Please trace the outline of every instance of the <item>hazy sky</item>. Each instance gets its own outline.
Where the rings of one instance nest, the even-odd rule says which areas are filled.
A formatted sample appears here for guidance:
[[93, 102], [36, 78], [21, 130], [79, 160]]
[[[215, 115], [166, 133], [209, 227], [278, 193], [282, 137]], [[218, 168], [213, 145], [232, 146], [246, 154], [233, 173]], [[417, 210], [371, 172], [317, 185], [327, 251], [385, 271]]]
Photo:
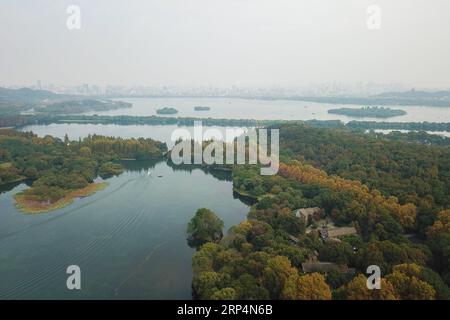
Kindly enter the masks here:
[[[389, 83], [394, 82], [419, 87], [450, 87], [450, 0], [201, 0], [76, 0], [66, 1], [44, 0], [0, 0], [0, 84], [17, 85], [34, 83], [39, 79], [46, 83], [73, 85], [84, 83], [128, 85], [167, 85], [190, 86], [208, 85], [223, 86], [235, 85], [250, 86], [300, 86], [308, 84], [336, 81], [347, 83], [374, 81]], [[71, 31], [66, 27], [67, 7], [73, 3], [81, 8], [81, 29]], [[367, 6], [377, 4], [381, 10], [380, 30], [367, 29]]]

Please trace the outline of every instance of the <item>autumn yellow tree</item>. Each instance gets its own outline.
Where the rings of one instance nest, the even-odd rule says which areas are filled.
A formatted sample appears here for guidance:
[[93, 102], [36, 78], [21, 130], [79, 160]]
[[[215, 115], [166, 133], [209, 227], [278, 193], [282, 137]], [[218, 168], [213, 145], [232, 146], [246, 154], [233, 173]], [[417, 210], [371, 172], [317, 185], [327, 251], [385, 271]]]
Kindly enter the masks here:
[[392, 273], [386, 276], [387, 280], [392, 283], [399, 297], [404, 300], [432, 300], [436, 298], [436, 294], [435, 290], [431, 285], [426, 282], [419, 279], [419, 275], [422, 268], [416, 264], [402, 264], [394, 267]]
[[351, 300], [397, 300], [398, 296], [393, 286], [390, 282], [383, 278], [381, 280], [381, 289], [369, 289], [367, 286], [367, 279], [364, 275], [360, 274], [347, 284], [337, 290], [339, 295], [346, 299]]
[[295, 275], [290, 277], [286, 282], [283, 292], [283, 298], [293, 300], [330, 300], [332, 295], [330, 288], [326, 282], [324, 276], [318, 273], [314, 273], [302, 276]]
[[351, 180], [332, 175], [328, 175], [326, 172], [308, 165], [303, 164], [297, 161], [288, 164], [280, 163], [279, 172], [280, 176], [296, 180], [305, 184], [316, 184], [329, 189], [346, 195], [353, 199], [353, 206], [357, 208], [357, 216], [361, 216], [364, 212], [365, 207], [367, 212], [375, 211], [375, 213], [387, 210], [404, 228], [413, 228], [416, 222], [417, 211], [414, 204], [408, 203], [401, 205], [396, 197], [392, 197], [386, 198], [381, 194], [379, 190], [374, 189], [370, 190], [367, 186], [358, 181]]
[[92, 153], [90, 148], [85, 146], [80, 148], [79, 152], [82, 157], [90, 157]]
[[298, 272], [296, 268], [292, 266], [290, 261], [287, 257], [283, 256], [276, 256], [268, 260], [267, 266], [264, 270], [264, 283], [266, 288], [270, 288], [270, 294], [272, 299], [281, 299], [283, 290], [288, 279], [298, 275]]
[[438, 213], [437, 218], [432, 226], [428, 228], [427, 235], [430, 237], [435, 237], [441, 234], [446, 233], [450, 233], [450, 210], [444, 210]]

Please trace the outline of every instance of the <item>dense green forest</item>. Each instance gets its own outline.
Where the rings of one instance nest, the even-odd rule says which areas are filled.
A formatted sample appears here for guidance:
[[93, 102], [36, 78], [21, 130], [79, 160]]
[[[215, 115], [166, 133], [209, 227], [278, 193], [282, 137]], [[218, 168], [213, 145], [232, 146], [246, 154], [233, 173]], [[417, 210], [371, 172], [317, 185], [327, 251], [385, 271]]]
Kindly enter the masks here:
[[450, 146], [450, 138], [434, 134], [429, 134], [423, 131], [412, 131], [404, 133], [398, 131], [394, 131], [384, 134], [377, 133], [371, 130], [367, 134], [375, 137], [379, 139], [384, 139], [392, 141], [401, 141], [418, 143], [430, 145]]
[[[281, 165], [277, 176], [261, 176], [256, 166], [234, 166], [233, 171], [233, 186], [237, 193], [252, 196], [255, 200], [247, 220], [231, 228], [225, 238], [203, 244], [193, 258], [193, 290], [195, 298], [204, 299], [443, 299], [450, 299], [450, 253], [450, 148], [443, 146], [432, 146], [404, 141], [380, 140], [373, 136], [334, 129], [319, 129], [306, 126], [286, 126], [280, 128]], [[382, 272], [382, 290], [368, 290], [366, 286], [366, 268], [370, 265], [378, 265]], [[306, 216], [298, 215], [302, 207], [314, 212]]]
[[366, 121], [349, 121], [346, 126], [350, 128], [369, 129], [375, 129], [398, 130], [405, 130], [428, 131], [443, 131], [450, 132], [450, 123], [441, 123], [419, 122], [388, 122]]
[[32, 181], [31, 188], [25, 190], [24, 194], [28, 200], [52, 203], [66, 196], [69, 192], [87, 187], [98, 176], [106, 178], [122, 171], [120, 160], [125, 158], [130, 159], [145, 160], [162, 158], [163, 154], [167, 149], [165, 144], [149, 139], [128, 139], [116, 138], [93, 135], [78, 141], [70, 141], [67, 137], [63, 140], [49, 136], [40, 138], [30, 132], [21, 133], [11, 130], [0, 130], [0, 184], [7, 184], [15, 181], [26, 180]]
[[402, 202], [409, 201], [416, 204], [426, 197], [433, 197], [433, 203], [446, 206], [450, 205], [450, 148], [438, 146], [431, 146], [400, 141], [386, 141], [362, 134], [330, 129], [324, 130], [302, 126], [284, 126], [280, 131], [280, 148], [282, 155], [294, 159], [307, 162], [318, 168], [325, 170], [329, 174], [336, 174], [344, 178], [358, 180], [367, 185], [378, 189], [385, 195], [393, 195], [399, 198]]

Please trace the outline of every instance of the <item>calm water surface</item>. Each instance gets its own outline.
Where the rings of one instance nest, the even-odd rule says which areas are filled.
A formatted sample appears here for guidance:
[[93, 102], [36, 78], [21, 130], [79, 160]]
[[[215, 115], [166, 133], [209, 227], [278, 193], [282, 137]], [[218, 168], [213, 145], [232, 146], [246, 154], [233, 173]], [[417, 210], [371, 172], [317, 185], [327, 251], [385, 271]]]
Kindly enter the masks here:
[[[450, 122], [450, 108], [429, 107], [417, 106], [387, 106], [391, 108], [404, 110], [408, 113], [405, 115], [381, 120], [378, 118], [357, 118], [332, 114], [326, 112], [330, 109], [343, 107], [356, 108], [364, 107], [361, 105], [345, 105], [321, 103], [299, 101], [277, 100], [273, 101], [261, 100], [214, 98], [124, 98], [119, 100], [125, 101], [133, 104], [133, 107], [129, 109], [122, 109], [103, 112], [91, 112], [87, 114], [118, 115], [128, 115], [145, 116], [156, 115], [156, 110], [165, 107], [174, 107], [180, 112], [172, 116], [186, 117], [203, 117], [237, 119], [246, 119], [273, 120], [277, 119], [288, 120], [309, 120], [313, 119], [324, 120], [333, 120], [337, 119], [347, 122], [351, 120], [369, 120], [403, 122], [420, 122], [424, 121], [433, 122]], [[212, 109], [208, 111], [194, 111], [194, 106], [207, 106]]]
[[[192, 171], [174, 170], [165, 163], [129, 162], [127, 171], [117, 177], [108, 179], [108, 187], [92, 196], [78, 200], [67, 207], [46, 214], [26, 215], [15, 209], [13, 195], [27, 187], [24, 183], [0, 194], [0, 299], [43, 298], [130, 299], [191, 299], [191, 257], [194, 251], [186, 243], [186, 228], [188, 222], [198, 208], [205, 207], [212, 209], [225, 223], [225, 230], [245, 219], [249, 207], [233, 196], [231, 182], [213, 176], [198, 169]], [[81, 266], [82, 290], [69, 291], [66, 287], [66, 267], [73, 264]]]

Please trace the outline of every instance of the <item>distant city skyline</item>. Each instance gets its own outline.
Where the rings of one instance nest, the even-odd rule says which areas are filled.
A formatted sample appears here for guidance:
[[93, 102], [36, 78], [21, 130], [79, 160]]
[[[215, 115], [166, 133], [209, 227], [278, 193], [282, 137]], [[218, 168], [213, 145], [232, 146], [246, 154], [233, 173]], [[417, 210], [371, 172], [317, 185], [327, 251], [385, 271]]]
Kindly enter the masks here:
[[386, 92], [411, 90], [417, 88], [412, 88], [406, 87], [400, 84], [386, 84], [369, 82], [365, 83], [346, 84], [342, 83], [330, 83], [312, 84], [305, 86], [290, 87], [270, 86], [259, 87], [255, 86], [174, 86], [167, 85], [163, 86], [153, 86], [99, 85], [91, 83], [85, 83], [73, 86], [67, 86], [50, 83], [45, 83], [38, 79], [34, 84], [10, 85], [4, 85], [0, 84], [0, 86], [11, 89], [28, 88], [36, 90], [48, 90], [56, 93], [69, 94], [96, 95], [137, 95], [175, 95], [214, 96], [235, 95], [258, 96], [293, 96], [297, 95], [326, 96], [367, 96]]

